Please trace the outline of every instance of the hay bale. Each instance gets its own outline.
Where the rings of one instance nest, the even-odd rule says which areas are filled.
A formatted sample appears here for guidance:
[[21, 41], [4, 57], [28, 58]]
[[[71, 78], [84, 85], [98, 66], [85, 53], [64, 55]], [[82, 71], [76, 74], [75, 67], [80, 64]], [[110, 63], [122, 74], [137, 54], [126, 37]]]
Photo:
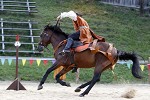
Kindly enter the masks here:
[[134, 89], [127, 89], [123, 95], [120, 97], [131, 99], [129, 98], [134, 98], [136, 93], [136, 90]]

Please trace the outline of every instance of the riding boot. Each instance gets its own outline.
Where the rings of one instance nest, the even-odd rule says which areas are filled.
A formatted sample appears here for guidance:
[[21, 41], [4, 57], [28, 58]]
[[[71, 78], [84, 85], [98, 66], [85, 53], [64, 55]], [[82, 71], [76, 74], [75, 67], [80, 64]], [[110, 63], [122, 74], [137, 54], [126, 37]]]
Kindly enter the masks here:
[[73, 39], [72, 38], [68, 38], [67, 41], [67, 43], [64, 49], [62, 49], [64, 50], [59, 53], [63, 55], [66, 53], [69, 53], [70, 52], [69, 48], [70, 49], [73, 43]]

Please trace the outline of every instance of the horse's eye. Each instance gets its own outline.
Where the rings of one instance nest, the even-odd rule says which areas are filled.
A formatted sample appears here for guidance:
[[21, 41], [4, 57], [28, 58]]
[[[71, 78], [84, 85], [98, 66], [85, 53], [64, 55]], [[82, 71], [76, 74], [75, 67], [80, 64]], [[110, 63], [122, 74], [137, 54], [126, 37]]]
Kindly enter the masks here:
[[45, 35], [48, 36], [48, 34]]
[[42, 34], [39, 36], [42, 37]]
[[48, 34], [46, 33], [44, 33], [44, 36], [48, 36]]

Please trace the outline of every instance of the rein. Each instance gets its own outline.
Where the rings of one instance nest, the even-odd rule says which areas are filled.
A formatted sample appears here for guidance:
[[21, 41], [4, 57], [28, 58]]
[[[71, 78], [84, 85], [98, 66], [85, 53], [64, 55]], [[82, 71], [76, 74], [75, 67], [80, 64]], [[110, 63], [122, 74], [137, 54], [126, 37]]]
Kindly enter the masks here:
[[64, 40], [60, 42], [54, 50], [54, 55], [55, 53], [58, 49], [58, 48], [67, 42], [68, 41]]
[[51, 52], [50, 51], [50, 49], [46, 46], [43, 47], [47, 49], [47, 51]]
[[[63, 41], [59, 43], [58, 45], [54, 50], [54, 54], [60, 46], [61, 46], [64, 41]], [[56, 28], [58, 25], [60, 20], [60, 16], [56, 23]], [[44, 48], [45, 48], [50, 52], [49, 48], [46, 47], [48, 46], [44, 46]], [[53, 34], [53, 32], [50, 37], [50, 41], [52, 36]]]
[[60, 22], [60, 17], [59, 17], [56, 23], [56, 25], [57, 27], [59, 23], [60, 25], [59, 20]]

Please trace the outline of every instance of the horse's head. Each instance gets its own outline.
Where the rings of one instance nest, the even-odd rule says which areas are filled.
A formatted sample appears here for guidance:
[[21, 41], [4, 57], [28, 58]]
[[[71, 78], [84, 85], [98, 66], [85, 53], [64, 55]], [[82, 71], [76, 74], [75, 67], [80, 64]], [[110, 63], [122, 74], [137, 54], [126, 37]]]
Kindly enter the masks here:
[[[49, 49], [47, 48], [48, 44], [52, 43], [52, 39], [55, 40], [54, 43], [55, 41], [56, 43], [56, 38], [60, 38], [61, 39], [57, 39], [57, 41], [60, 40], [60, 41], [67, 38], [69, 36], [63, 32], [62, 31], [59, 27], [55, 25], [53, 26], [46, 25], [44, 28], [43, 32], [41, 33], [40, 38], [41, 38], [38, 44], [37, 50], [40, 52], [44, 50], [44, 48]], [[55, 35], [55, 39], [53, 39], [54, 37]]]
[[53, 34], [53, 32], [50, 27], [52, 26], [46, 25], [44, 28], [44, 29], [40, 36], [40, 40], [38, 44], [37, 50], [40, 52], [44, 50], [45, 47], [46, 49], [48, 45], [51, 41], [51, 38]]

